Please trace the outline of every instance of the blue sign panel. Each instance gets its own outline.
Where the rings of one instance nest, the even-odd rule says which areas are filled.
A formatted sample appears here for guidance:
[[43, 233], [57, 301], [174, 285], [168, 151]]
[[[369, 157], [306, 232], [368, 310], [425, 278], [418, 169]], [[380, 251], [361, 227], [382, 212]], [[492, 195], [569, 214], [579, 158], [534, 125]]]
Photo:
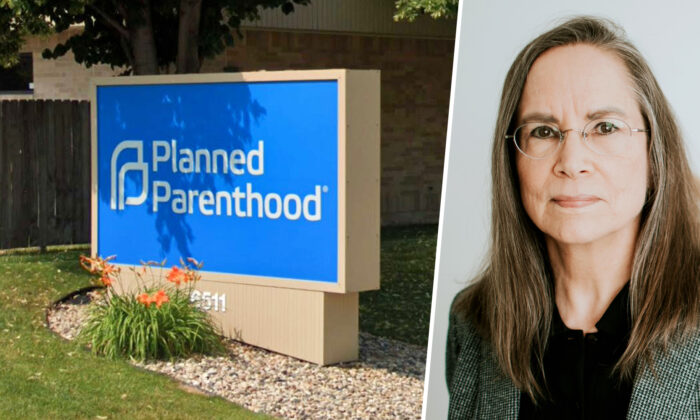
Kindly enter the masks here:
[[338, 82], [334, 81], [240, 82], [96, 86], [98, 186], [97, 254], [104, 256], [116, 255], [116, 263], [138, 265], [140, 261], [168, 259], [168, 265], [177, 264], [180, 258], [193, 257], [204, 262], [204, 271], [337, 283], [338, 243]]

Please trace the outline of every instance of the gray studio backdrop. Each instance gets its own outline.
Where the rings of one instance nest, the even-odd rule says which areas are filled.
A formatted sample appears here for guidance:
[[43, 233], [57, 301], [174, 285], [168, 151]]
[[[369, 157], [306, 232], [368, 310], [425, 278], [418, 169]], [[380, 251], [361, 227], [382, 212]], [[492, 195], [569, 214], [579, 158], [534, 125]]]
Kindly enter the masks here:
[[531, 39], [569, 17], [582, 14], [599, 16], [611, 19], [624, 27], [629, 37], [649, 62], [662, 88], [678, 117], [685, 136], [689, 156], [695, 173], [700, 173], [700, 35], [700, 3], [676, 0], [669, 1], [591, 0], [584, 2], [568, 0], [502, 1], [465, 0], [460, 2], [444, 175], [429, 347], [423, 410], [423, 419], [446, 419], [448, 398], [444, 375], [444, 359], [448, 312], [452, 299], [480, 269], [488, 247], [490, 211], [490, 151], [498, 104], [505, 75], [515, 56]]

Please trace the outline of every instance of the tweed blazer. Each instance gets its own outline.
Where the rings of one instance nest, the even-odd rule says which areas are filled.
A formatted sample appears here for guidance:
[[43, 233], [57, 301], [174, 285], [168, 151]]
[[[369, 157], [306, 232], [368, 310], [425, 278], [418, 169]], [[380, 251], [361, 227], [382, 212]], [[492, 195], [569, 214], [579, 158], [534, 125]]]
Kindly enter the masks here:
[[[446, 361], [446, 377], [450, 397], [448, 419], [518, 419], [521, 392], [501, 371], [489, 344], [479, 336], [472, 324], [460, 316], [451, 314], [448, 335]], [[667, 352], [659, 355], [655, 360], [654, 374], [647, 368], [637, 373], [634, 383], [627, 419], [647, 419], [700, 420], [700, 331], [688, 340], [675, 345]]]

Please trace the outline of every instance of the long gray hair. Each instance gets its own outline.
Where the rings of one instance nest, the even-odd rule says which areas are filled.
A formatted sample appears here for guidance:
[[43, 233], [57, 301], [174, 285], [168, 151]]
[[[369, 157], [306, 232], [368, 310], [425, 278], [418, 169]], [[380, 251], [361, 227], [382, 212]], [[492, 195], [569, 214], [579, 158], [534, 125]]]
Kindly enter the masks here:
[[628, 346], [615, 368], [620, 376], [630, 378], [640, 366], [653, 364], [655, 351], [664, 351], [672, 340], [681, 339], [697, 329], [700, 323], [700, 241], [696, 189], [685, 153], [681, 134], [670, 107], [648, 65], [639, 52], [626, 38], [623, 30], [610, 21], [593, 17], [576, 17], [537, 37], [520, 52], [508, 72], [503, 89], [495, 132], [492, 159], [492, 243], [485, 270], [473, 285], [466, 288], [456, 300], [452, 311], [471, 320], [483, 337], [489, 341], [503, 372], [521, 389], [535, 399], [544, 396], [543, 384], [538, 383], [536, 373], [543, 376], [542, 360], [550, 330], [553, 311], [553, 278], [543, 235], [528, 217], [521, 202], [517, 172], [515, 168], [515, 147], [503, 137], [514, 130], [516, 114], [528, 73], [535, 60], [547, 50], [560, 46], [583, 43], [595, 46], [620, 58], [626, 66], [643, 116], [650, 131], [648, 150], [650, 172], [647, 199], [642, 211], [640, 229], [635, 250], [630, 283], [630, 301], [633, 324]]

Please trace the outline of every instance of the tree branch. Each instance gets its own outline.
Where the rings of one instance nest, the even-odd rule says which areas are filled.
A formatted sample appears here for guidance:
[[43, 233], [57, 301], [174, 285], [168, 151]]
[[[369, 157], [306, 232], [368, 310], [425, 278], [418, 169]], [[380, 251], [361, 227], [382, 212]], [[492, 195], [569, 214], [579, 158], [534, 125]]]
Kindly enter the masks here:
[[87, 4], [86, 6], [95, 11], [98, 15], [104, 19], [106, 23], [118, 32], [123, 38], [130, 39], [130, 35], [127, 29], [122, 25], [118, 22], [112, 18], [106, 13], [97, 7], [91, 4]]

